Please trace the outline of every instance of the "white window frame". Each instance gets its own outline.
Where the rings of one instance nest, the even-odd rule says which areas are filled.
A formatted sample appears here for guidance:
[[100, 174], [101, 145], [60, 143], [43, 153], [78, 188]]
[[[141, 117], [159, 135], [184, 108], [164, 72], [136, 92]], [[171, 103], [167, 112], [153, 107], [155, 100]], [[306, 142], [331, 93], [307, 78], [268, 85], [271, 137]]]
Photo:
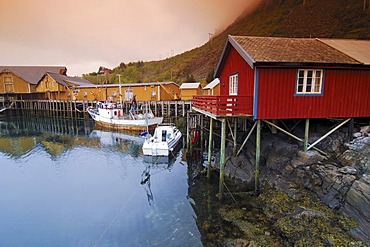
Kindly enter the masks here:
[[324, 75], [322, 69], [299, 69], [297, 72], [295, 94], [298, 95], [322, 95], [323, 83], [323, 79]]
[[238, 93], [238, 73], [234, 74], [233, 74], [229, 76], [229, 95], [237, 95]]

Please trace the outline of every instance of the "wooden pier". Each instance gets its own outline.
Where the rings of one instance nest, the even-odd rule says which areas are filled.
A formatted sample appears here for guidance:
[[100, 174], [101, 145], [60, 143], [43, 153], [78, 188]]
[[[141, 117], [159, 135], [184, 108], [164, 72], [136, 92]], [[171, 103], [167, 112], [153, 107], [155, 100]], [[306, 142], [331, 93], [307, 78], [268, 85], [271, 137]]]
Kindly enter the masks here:
[[[7, 116], [16, 116], [23, 115], [27, 116], [50, 117], [57, 117], [83, 119], [89, 117], [86, 110], [89, 106], [95, 106], [96, 101], [71, 101], [49, 100], [9, 100], [6, 102], [4, 101], [0, 102], [0, 109], [10, 108], [2, 112]], [[156, 116], [160, 116], [165, 118], [176, 117], [186, 117], [186, 113], [191, 110], [192, 105], [192, 101], [148, 101], [148, 106]], [[144, 105], [146, 103], [138, 101], [138, 106]], [[125, 108], [129, 109], [129, 104], [124, 104]]]

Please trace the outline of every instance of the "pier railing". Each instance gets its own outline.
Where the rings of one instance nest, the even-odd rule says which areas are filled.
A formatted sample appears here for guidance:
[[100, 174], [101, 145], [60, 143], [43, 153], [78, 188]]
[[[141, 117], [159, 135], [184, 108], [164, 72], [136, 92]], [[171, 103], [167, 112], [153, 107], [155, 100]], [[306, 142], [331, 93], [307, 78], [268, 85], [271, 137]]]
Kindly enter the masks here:
[[193, 96], [193, 108], [197, 109], [206, 113], [209, 113], [216, 116], [253, 116], [253, 96], [242, 96], [236, 95], [238, 96]]

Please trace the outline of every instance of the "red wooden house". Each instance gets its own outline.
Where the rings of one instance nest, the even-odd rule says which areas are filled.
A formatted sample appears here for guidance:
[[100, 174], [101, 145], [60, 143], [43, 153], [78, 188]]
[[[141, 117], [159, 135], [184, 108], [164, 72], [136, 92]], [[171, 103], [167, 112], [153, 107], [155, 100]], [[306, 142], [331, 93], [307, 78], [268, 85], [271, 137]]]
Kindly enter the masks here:
[[[326, 153], [314, 146], [341, 126], [356, 117], [370, 117], [370, 40], [309, 39], [299, 38], [255, 37], [229, 36], [215, 71], [215, 77], [220, 79], [220, 96], [193, 96], [193, 109], [198, 112], [210, 117], [210, 130], [209, 147], [212, 147], [212, 126], [213, 118], [221, 121], [220, 173], [219, 192], [222, 197], [224, 176], [225, 156], [226, 128], [227, 122], [234, 142], [234, 154], [238, 155], [252, 132], [256, 128], [256, 153], [255, 190], [258, 191], [260, 151], [261, 120], [279, 130], [304, 143], [304, 152], [312, 148], [324, 154]], [[310, 118], [347, 118], [343, 122], [313, 143], [308, 144], [309, 126]], [[296, 136], [273, 123], [268, 119], [306, 119], [304, 139]], [[256, 120], [245, 140], [237, 152], [237, 138], [238, 122], [240, 118]], [[210, 167], [212, 149], [208, 150], [208, 163]], [[235, 125], [231, 128], [230, 120]]]
[[216, 118], [225, 116], [236, 115], [250, 116], [257, 119], [327, 118], [360, 117], [370, 117], [370, 41], [357, 40], [315, 39], [229, 36], [214, 75], [220, 79], [220, 96], [207, 97], [195, 96], [193, 100], [194, 109]]

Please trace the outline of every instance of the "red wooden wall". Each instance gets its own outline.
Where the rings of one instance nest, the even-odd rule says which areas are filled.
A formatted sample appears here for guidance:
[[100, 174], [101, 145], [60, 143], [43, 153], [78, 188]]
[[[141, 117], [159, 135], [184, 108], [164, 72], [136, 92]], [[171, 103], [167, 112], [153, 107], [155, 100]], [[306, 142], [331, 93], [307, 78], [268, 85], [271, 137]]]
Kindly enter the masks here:
[[[323, 92], [323, 96], [295, 96], [296, 76], [297, 68], [288, 69], [280, 68], [260, 68], [258, 71], [258, 97], [257, 114], [256, 119], [277, 119], [300, 118], [325, 118], [348, 117], [366, 117], [370, 116], [370, 70], [361, 69], [342, 69], [322, 68], [324, 71]], [[318, 66], [312, 69], [321, 69]]]
[[229, 95], [229, 76], [233, 74], [238, 73], [238, 96], [253, 96], [254, 84], [254, 72], [250, 66], [246, 62], [237, 52], [234, 48], [231, 48], [230, 51], [225, 54], [226, 55], [225, 62], [222, 68], [219, 79], [220, 79], [220, 95]]

